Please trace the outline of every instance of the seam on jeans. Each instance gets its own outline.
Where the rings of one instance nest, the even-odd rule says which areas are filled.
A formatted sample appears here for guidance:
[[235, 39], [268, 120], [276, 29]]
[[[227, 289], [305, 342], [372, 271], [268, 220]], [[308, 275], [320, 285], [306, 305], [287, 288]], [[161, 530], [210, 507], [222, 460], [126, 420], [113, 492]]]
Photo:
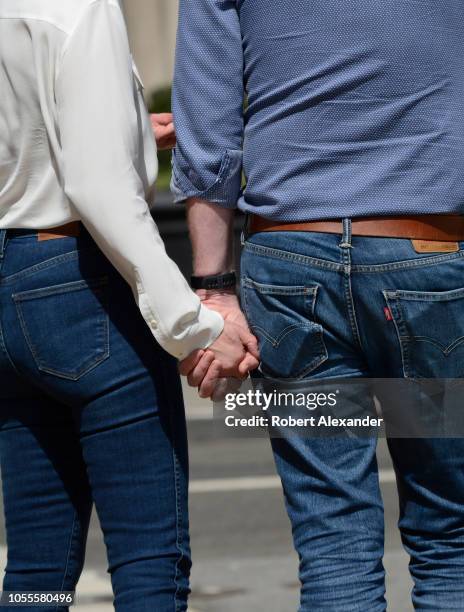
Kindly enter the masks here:
[[464, 336], [462, 336], [453, 341], [450, 345], [446, 346], [443, 345], [439, 342], [433, 339], [426, 336], [406, 336], [405, 339], [408, 340], [410, 338], [416, 342], [426, 342], [431, 344], [439, 348], [444, 355], [447, 356], [464, 341]]
[[302, 323], [300, 324], [292, 324], [284, 328], [276, 338], [270, 335], [265, 329], [258, 325], [251, 325], [251, 328], [260, 331], [272, 345], [274, 348], [278, 348], [284, 338], [290, 334], [298, 329], [303, 329], [310, 330], [314, 329], [314, 326], [307, 323]]
[[334, 271], [338, 271], [343, 270], [344, 266], [341, 264], [327, 260], [320, 259], [277, 249], [269, 247], [265, 247], [248, 242], [246, 242], [243, 250], [253, 252], [256, 254], [283, 260], [287, 260], [302, 264], [306, 266], [311, 265]]
[[393, 314], [393, 322], [397, 336], [399, 345], [404, 379], [405, 378], [410, 378], [409, 361], [409, 352], [407, 343], [404, 343], [403, 339], [404, 335], [401, 333], [400, 326], [404, 328], [404, 323], [401, 310], [398, 306], [396, 299], [394, 304], [389, 300], [388, 291], [382, 291], [387, 306]]
[[79, 251], [75, 250], [65, 254], [60, 255], [34, 265], [21, 271], [5, 277], [0, 280], [0, 286], [7, 285], [27, 277], [39, 271], [45, 270], [60, 264], [61, 263], [77, 259], [84, 249], [80, 249]]
[[[464, 249], [456, 253], [432, 256], [419, 259], [406, 260], [381, 264], [373, 264], [369, 265], [361, 264], [354, 264], [350, 267], [352, 272], [363, 273], [373, 273], [397, 270], [434, 265], [451, 261], [464, 257]], [[270, 247], [266, 247], [246, 241], [243, 247], [244, 251], [248, 251], [279, 259], [289, 260], [306, 265], [311, 265], [335, 271], [339, 271], [344, 269], [343, 265], [335, 262], [294, 253]]]
[[[59, 377], [66, 380], [76, 381], [83, 376], [91, 371], [108, 358], [110, 354], [109, 339], [109, 316], [107, 312], [103, 312], [98, 319], [98, 325], [103, 324], [105, 336], [103, 349], [98, 351], [93, 360], [88, 362], [85, 369], [76, 370], [66, 373], [44, 365], [39, 356], [29, 332], [21, 306], [21, 301], [26, 301], [35, 297], [41, 298], [48, 295], [60, 294], [64, 292], [60, 290], [55, 291], [51, 291], [43, 296], [40, 292], [54, 289], [54, 286], [49, 288], [29, 291], [12, 295], [23, 334], [27, 344], [39, 371]], [[62, 285], [56, 286], [56, 289], [65, 288], [65, 293], [76, 289], [70, 285], [77, 286], [81, 289], [106, 286], [108, 279], [101, 279], [99, 282], [92, 285], [86, 281], [79, 281]], [[26, 294], [28, 295], [23, 300], [22, 296]], [[33, 292], [37, 292], [36, 296], [32, 296]]]
[[105, 325], [106, 333], [105, 345], [103, 350], [91, 361], [86, 366], [84, 370], [74, 371], [67, 373], [42, 365], [38, 354], [34, 344], [31, 338], [22, 312], [20, 308], [17, 308], [17, 311], [23, 333], [27, 343], [38, 369], [42, 372], [53, 375], [66, 380], [76, 381], [83, 376], [95, 368], [109, 357], [109, 324], [107, 315], [103, 315], [101, 318], [101, 322]]
[[2, 350], [13, 369], [18, 376], [22, 376], [21, 375], [12, 358], [6, 346], [3, 330], [3, 326], [0, 320], [0, 349]]
[[364, 352], [359, 330], [353, 296], [351, 278], [351, 273], [352, 269], [351, 262], [351, 256], [350, 251], [345, 249], [342, 253], [342, 257], [344, 261], [343, 272], [344, 278], [345, 298], [349, 322], [354, 338], [360, 349]]
[[272, 373], [268, 373], [267, 368], [263, 368], [262, 363], [259, 369], [266, 378], [270, 378], [278, 382], [287, 383], [291, 381], [300, 381], [303, 379], [314, 370], [322, 365], [326, 361], [328, 360], [328, 352], [324, 341], [322, 337], [322, 331], [319, 336], [323, 351], [323, 353], [317, 357], [314, 358], [303, 370], [292, 376], [287, 378], [283, 378], [275, 377]]
[[75, 291], [98, 288], [108, 285], [108, 277], [105, 276], [94, 280], [86, 280], [74, 281], [57, 285], [52, 285], [47, 287], [15, 293], [12, 294], [12, 298], [16, 302], [26, 301], [38, 298], [51, 296], [57, 294], [64, 294]]
[[[182, 544], [182, 512], [179, 489], [180, 485], [179, 468], [179, 464], [174, 441], [172, 443], [172, 453], [174, 472], [175, 495], [176, 511], [176, 547], [180, 555], [175, 564], [175, 572], [174, 581], [176, 588], [174, 595], [174, 610], [177, 612], [180, 608], [179, 595], [180, 587], [179, 583], [180, 565], [184, 558], [184, 550]], [[170, 433], [173, 441], [175, 437], [174, 416], [174, 408], [171, 404], [169, 411], [169, 417]], [[167, 396], [169, 399], [169, 405], [171, 402], [171, 393], [169, 388], [167, 391]]]
[[[175, 569], [175, 576], [174, 578], [176, 589], [174, 596], [174, 607], [176, 612], [179, 608], [178, 594], [180, 589], [179, 582], [179, 574], [180, 572], [179, 567], [184, 557], [180, 532], [181, 532], [181, 511], [179, 499], [179, 471], [178, 462], [175, 449], [173, 444], [172, 454], [173, 454], [174, 475], [176, 504], [176, 545], [180, 555], [176, 562]], [[171, 418], [171, 430], [173, 430], [172, 423], [172, 415]]]
[[398, 299], [405, 301], [417, 301], [431, 303], [450, 302], [454, 300], [461, 299], [464, 297], [464, 288], [460, 288], [451, 290], [434, 292], [428, 291], [419, 291], [397, 290], [392, 291], [387, 289], [384, 293], [387, 298]]
[[7, 240], [7, 232], [4, 228], [3, 230], [0, 230], [0, 260], [1, 262], [4, 258]]
[[345, 294], [347, 302], [347, 306], [350, 323], [355, 340], [362, 351], [364, 350], [361, 339], [359, 329], [354, 302], [352, 290], [351, 279], [349, 276], [345, 280]]
[[422, 267], [440, 264], [441, 263], [447, 263], [464, 257], [464, 250], [447, 255], [441, 255], [417, 259], [394, 262], [383, 264], [371, 264], [373, 265], [356, 264], [352, 266], [352, 272], [365, 273], [374, 273], [387, 271], [402, 270], [410, 268]]
[[[243, 310], [251, 330], [259, 330], [268, 341], [276, 348], [285, 336], [297, 329], [303, 329], [310, 330], [317, 329], [317, 337], [323, 350], [321, 355], [315, 358], [301, 371], [290, 378], [293, 380], [300, 380], [321, 365], [328, 359], [328, 353], [323, 334], [323, 326], [313, 320], [310, 325], [302, 323], [303, 324], [287, 326], [284, 330], [286, 332], [283, 337], [283, 331], [278, 337], [278, 343], [268, 332], [258, 325], [252, 325], [251, 320], [247, 288], [259, 292], [259, 290], [256, 286], [257, 283], [247, 276], [242, 275], [241, 280], [241, 294]], [[319, 285], [312, 287], [304, 287], [305, 291], [297, 294], [312, 297], [312, 313], [314, 314], [315, 305], [319, 288]], [[259, 369], [266, 377], [266, 371], [262, 369], [263, 365], [261, 360]], [[274, 380], [279, 380], [284, 382], [291, 379], [281, 379], [273, 377]], [[285, 292], [280, 295], [287, 295]]]
[[256, 290], [259, 293], [266, 295], [311, 295], [315, 296], [319, 288], [319, 285], [309, 287], [304, 285], [299, 285], [289, 286], [266, 284], [255, 281], [249, 276], [243, 277], [243, 282], [246, 287]]
[[[66, 559], [65, 569], [64, 571], [62, 583], [60, 588], [60, 592], [63, 592], [65, 582], [68, 572], [69, 564], [71, 553], [74, 536], [75, 527], [76, 525], [77, 511], [74, 511], [73, 519], [70, 536], [69, 541], [68, 549]], [[59, 608], [59, 604], [57, 602], [56, 610], [60, 609]]]

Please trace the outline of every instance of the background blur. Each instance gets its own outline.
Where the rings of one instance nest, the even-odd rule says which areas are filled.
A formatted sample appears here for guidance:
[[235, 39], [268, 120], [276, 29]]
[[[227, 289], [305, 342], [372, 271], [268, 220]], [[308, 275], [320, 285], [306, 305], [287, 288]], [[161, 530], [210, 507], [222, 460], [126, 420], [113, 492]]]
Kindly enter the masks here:
[[[279, 481], [276, 477], [268, 440], [264, 438], [246, 438], [228, 437], [214, 430], [211, 421], [211, 406], [198, 398], [194, 392], [186, 389], [185, 394], [190, 444], [191, 470], [191, 491], [190, 512], [194, 566], [190, 612], [296, 612], [298, 602], [297, 559], [292, 547], [290, 531]], [[144, 83], [150, 110], [160, 112], [169, 110], [176, 28], [177, 0], [126, 0], [124, 4], [133, 53]], [[389, 609], [395, 612], [410, 612], [409, 593], [411, 586], [407, 570], [407, 560], [402, 550], [396, 526], [398, 505], [394, 475], [384, 442], [379, 447], [380, 478], [385, 505], [386, 529], [386, 548], [385, 563], [388, 574]], [[84, 612], [111, 612], [113, 606], [105, 553], [97, 519], [94, 515], [90, 531], [85, 568], [78, 590], [78, 604], [74, 609]], [[173, 206], [167, 190], [169, 179], [169, 154], [162, 154], [158, 200], [154, 213], [170, 254], [179, 264], [185, 274], [189, 275], [191, 257], [182, 206]], [[6, 553], [5, 534], [0, 530], [0, 562], [4, 561]], [[237, 220], [237, 234], [241, 222]]]
[[132, 50], [147, 91], [151, 92], [157, 88], [170, 83], [172, 78], [177, 20], [177, 0], [125, 0], [123, 3], [131, 41]]

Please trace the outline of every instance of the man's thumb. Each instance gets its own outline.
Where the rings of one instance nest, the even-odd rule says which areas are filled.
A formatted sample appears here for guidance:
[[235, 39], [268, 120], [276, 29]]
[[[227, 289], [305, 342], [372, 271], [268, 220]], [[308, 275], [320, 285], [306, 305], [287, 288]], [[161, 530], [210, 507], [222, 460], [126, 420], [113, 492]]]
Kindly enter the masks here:
[[240, 327], [240, 339], [243, 345], [249, 353], [259, 360], [259, 353], [258, 342], [256, 338], [251, 333], [244, 329]]

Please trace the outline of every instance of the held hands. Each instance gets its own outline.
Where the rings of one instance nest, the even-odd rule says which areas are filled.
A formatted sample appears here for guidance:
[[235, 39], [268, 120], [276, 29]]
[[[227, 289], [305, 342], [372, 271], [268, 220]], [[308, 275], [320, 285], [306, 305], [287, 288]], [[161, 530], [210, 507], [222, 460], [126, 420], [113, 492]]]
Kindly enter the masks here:
[[223, 332], [215, 342], [206, 350], [194, 352], [180, 363], [180, 373], [186, 376], [190, 385], [198, 388], [200, 397], [217, 399], [229, 390], [230, 382], [226, 378], [233, 378], [241, 380], [247, 377], [249, 372], [257, 368], [259, 364], [259, 353], [257, 340], [251, 333], [245, 318], [240, 309], [237, 297], [229, 292], [205, 292], [203, 296], [200, 289], [199, 294], [204, 305], [220, 313], [225, 318], [225, 324]]
[[158, 150], [168, 150], [174, 148], [176, 145], [176, 138], [173, 120], [173, 115], [170, 113], [151, 114], [151, 122], [157, 145]]

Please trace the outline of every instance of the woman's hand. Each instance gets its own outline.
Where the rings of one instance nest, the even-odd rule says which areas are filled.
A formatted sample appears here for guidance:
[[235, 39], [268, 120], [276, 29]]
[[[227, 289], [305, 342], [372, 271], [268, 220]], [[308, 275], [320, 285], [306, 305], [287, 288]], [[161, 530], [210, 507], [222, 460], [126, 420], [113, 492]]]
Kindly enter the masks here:
[[197, 387], [201, 398], [211, 397], [219, 392], [218, 384], [223, 378], [231, 377], [242, 380], [248, 376], [249, 372], [259, 367], [259, 352], [256, 338], [247, 330], [234, 322], [226, 320], [223, 333], [219, 337], [208, 349], [194, 352], [180, 363], [180, 373], [188, 377], [189, 386]]

